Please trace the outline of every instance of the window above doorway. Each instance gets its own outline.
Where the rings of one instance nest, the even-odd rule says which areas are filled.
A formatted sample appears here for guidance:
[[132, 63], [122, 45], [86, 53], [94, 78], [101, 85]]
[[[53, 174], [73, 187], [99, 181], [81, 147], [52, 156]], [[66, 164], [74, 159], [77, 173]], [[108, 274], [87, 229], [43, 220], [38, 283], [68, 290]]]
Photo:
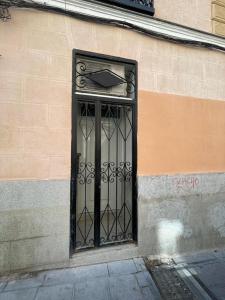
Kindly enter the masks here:
[[118, 61], [109, 56], [91, 56], [86, 52], [82, 54], [80, 50], [79, 52], [75, 57], [75, 67], [74, 74], [75, 92], [81, 95], [87, 94], [109, 97], [121, 97], [127, 100], [132, 100], [136, 98], [136, 61], [129, 61], [125, 59], [118, 58]]

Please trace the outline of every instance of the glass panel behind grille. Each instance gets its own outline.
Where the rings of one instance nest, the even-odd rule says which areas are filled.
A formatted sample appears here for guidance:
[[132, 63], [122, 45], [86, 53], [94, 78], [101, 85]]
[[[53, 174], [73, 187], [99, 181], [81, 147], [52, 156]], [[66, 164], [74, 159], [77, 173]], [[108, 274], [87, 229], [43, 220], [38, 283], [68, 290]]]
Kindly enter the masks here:
[[103, 244], [132, 239], [132, 129], [132, 112], [131, 107], [118, 105], [107, 104], [103, 104], [101, 112], [102, 115], [101, 120], [101, 206], [100, 239], [100, 243]]
[[76, 222], [76, 248], [94, 247], [94, 196], [95, 174], [95, 105], [92, 103], [82, 103], [78, 102], [77, 135], [77, 164], [78, 166], [77, 183]]

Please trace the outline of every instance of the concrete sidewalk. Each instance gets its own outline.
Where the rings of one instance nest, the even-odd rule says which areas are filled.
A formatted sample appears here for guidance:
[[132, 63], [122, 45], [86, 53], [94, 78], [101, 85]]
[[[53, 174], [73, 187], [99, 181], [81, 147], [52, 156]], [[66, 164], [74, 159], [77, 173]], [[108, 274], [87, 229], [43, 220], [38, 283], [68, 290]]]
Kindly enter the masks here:
[[0, 300], [88, 300], [157, 300], [161, 299], [158, 291], [148, 271], [146, 269], [142, 258], [131, 259], [89, 266], [47, 271], [20, 276], [14, 280], [7, 280], [0, 283]]
[[[126, 260], [80, 267], [62, 269], [38, 272], [20, 275], [14, 275], [0, 280], [0, 300], [158, 300], [162, 299], [153, 279], [147, 270], [142, 258], [135, 258]], [[160, 264], [159, 269], [162, 265], [162, 273], [158, 272], [159, 281], [156, 280], [154, 273], [152, 274], [156, 281], [161, 293], [166, 300], [170, 299], [219, 300], [225, 300], [225, 250], [223, 251], [213, 251], [177, 257], [170, 259], [170, 263]], [[167, 268], [176, 269], [179, 275], [173, 282], [173, 272], [166, 276], [163, 267]], [[179, 292], [179, 288], [190, 291], [192, 295], [187, 294], [184, 299]], [[173, 293], [171, 297], [171, 289]], [[183, 285], [180, 280], [184, 283]]]

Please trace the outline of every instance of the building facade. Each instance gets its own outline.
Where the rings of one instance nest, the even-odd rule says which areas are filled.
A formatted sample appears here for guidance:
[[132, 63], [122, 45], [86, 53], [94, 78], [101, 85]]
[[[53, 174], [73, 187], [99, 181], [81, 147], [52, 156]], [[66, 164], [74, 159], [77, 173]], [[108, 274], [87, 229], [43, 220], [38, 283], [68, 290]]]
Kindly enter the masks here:
[[41, 1], [5, 1], [0, 9], [3, 20], [0, 24], [0, 239], [0, 273], [66, 262], [79, 256], [83, 248], [103, 248], [108, 245], [126, 242], [123, 247], [132, 246], [133, 256], [153, 255], [160, 256], [224, 247], [225, 243], [225, 41], [225, 2], [206, 0], [176, 1], [146, 1], [145, 11], [139, 1], [131, 7], [111, 1], [72, 0], [67, 2], [57, 0]]

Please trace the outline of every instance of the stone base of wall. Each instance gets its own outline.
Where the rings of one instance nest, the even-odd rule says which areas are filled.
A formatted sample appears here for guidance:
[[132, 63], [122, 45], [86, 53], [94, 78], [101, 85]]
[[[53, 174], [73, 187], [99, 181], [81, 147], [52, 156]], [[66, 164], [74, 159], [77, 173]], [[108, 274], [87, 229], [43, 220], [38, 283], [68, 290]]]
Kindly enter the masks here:
[[[139, 255], [169, 255], [221, 247], [225, 245], [225, 173], [214, 173], [210, 174], [197, 174], [166, 176], [138, 176], [138, 246], [135, 253]], [[10, 272], [18, 270], [36, 268], [40, 266], [55, 264], [62, 262], [69, 262], [69, 231], [70, 209], [70, 185], [69, 180], [47, 180], [45, 181], [9, 181], [0, 183], [0, 273]], [[72, 260], [77, 260], [75, 255]]]
[[40, 265], [48, 264], [65, 261], [69, 259], [69, 231], [70, 209], [70, 182], [66, 180], [48, 180], [44, 181], [16, 181], [0, 182], [0, 273], [9, 272], [23, 269]]
[[139, 221], [138, 234], [138, 242], [140, 254], [149, 255], [170, 255], [207, 249], [217, 248], [225, 245], [225, 173], [219, 173], [217, 174], [197, 174], [170, 176], [139, 176], [138, 181], [139, 192], [138, 201], [138, 217]]

